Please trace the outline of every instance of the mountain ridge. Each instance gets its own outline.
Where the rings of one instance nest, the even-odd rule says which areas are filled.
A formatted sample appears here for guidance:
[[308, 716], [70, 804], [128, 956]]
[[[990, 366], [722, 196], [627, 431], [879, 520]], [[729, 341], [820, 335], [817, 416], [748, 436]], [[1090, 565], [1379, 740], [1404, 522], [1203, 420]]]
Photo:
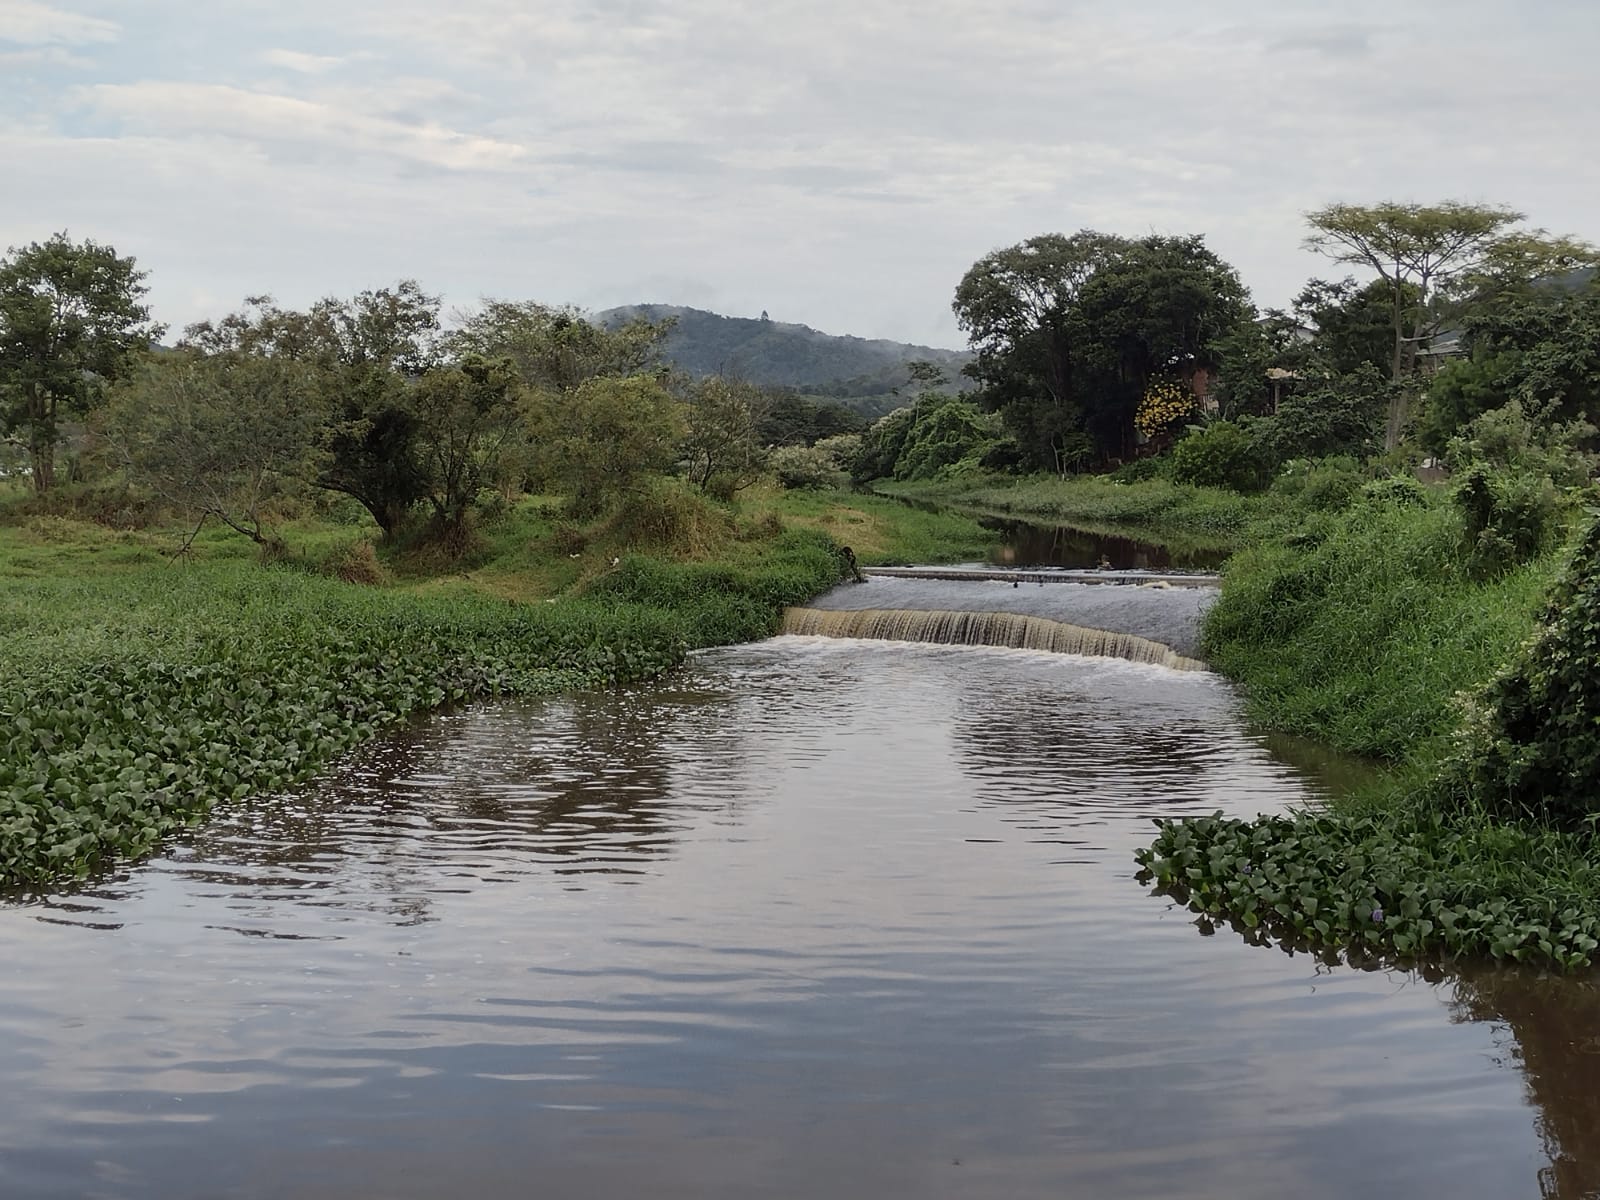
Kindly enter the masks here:
[[688, 306], [661, 304], [633, 304], [593, 313], [593, 321], [610, 328], [638, 318], [657, 322], [671, 317], [676, 323], [661, 345], [664, 359], [695, 376], [726, 374], [763, 386], [792, 388], [802, 393], [836, 399], [870, 416], [898, 406], [897, 392], [911, 382], [909, 362], [930, 361], [944, 370], [950, 385], [960, 387], [965, 381], [960, 369], [972, 358], [969, 352], [882, 339], [825, 333], [803, 324], [760, 318], [732, 317]]

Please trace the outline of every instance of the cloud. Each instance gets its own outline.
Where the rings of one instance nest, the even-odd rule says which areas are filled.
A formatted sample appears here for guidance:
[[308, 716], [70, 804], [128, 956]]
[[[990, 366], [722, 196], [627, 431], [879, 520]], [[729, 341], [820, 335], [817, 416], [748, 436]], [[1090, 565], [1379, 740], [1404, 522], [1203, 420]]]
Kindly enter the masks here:
[[459, 131], [434, 123], [413, 124], [314, 101], [220, 85], [173, 82], [150, 82], [124, 85], [92, 85], [77, 92], [83, 104], [103, 114], [114, 116], [133, 129], [166, 134], [201, 134], [254, 142], [281, 152], [308, 151], [365, 154], [404, 159], [427, 166], [453, 170], [497, 170], [516, 162], [526, 151], [516, 144]]
[[261, 53], [261, 59], [269, 64], [302, 74], [321, 74], [332, 70], [350, 61], [343, 56], [311, 54], [287, 49], [273, 49]]
[[121, 29], [115, 22], [95, 17], [86, 16], [31, 0], [0, 0], [0, 41], [24, 45], [78, 44], [115, 41]]
[[[803, 6], [756, 7], [730, 0], [348, 0], [220, 6], [201, 24], [184, 0], [148, 0], [86, 80], [58, 58], [16, 64], [27, 86], [0, 92], [0, 155], [47, 186], [0, 216], [0, 232], [25, 241], [70, 221], [82, 232], [129, 231], [157, 247], [152, 282], [177, 272], [172, 297], [350, 289], [413, 274], [459, 303], [486, 292], [592, 304], [700, 298], [838, 331], [956, 341], [948, 297], [978, 255], [1036, 233], [1090, 226], [1117, 233], [1204, 232], [1266, 304], [1283, 304], [1322, 263], [1300, 251], [1303, 211], [1334, 200], [1467, 198], [1511, 202], [1548, 227], [1600, 236], [1592, 210], [1600, 164], [1573, 149], [1589, 142], [1593, 107], [1554, 98], [1586, 95], [1600, 6], [1553, 0], [1510, 27], [1487, 0], [1349, 0], [1333, 22], [1258, 0], [1106, 6], [1062, 0], [819, 0]], [[68, 39], [115, 35], [115, 25], [16, 0], [0, 0], [0, 29], [26, 8], [36, 34], [19, 52], [67, 53]], [[248, 227], [263, 253], [243, 257], [233, 224]], [[78, 0], [91, 11], [113, 12], [112, 0]]]

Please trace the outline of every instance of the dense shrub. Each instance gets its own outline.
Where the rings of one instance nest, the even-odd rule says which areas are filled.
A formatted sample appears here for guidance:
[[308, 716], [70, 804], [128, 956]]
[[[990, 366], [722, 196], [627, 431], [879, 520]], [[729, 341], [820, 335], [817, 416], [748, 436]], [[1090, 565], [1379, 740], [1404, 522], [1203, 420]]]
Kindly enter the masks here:
[[1266, 480], [1265, 465], [1255, 443], [1241, 427], [1229, 421], [1215, 421], [1181, 439], [1172, 451], [1172, 478], [1178, 482], [1205, 487], [1220, 487], [1247, 493], [1261, 490]]
[[1432, 500], [1420, 506], [1361, 503], [1308, 526], [1297, 521], [1287, 532], [1237, 553], [1228, 563], [1221, 595], [1205, 619], [1202, 642], [1212, 666], [1244, 684], [1252, 717], [1271, 727], [1321, 740], [1344, 750], [1398, 761], [1430, 744], [1441, 745], [1457, 723], [1453, 696], [1485, 683], [1529, 630], [1551, 565], [1542, 561], [1518, 568], [1494, 581], [1475, 580], [1463, 567], [1461, 519], [1450, 506]]
[[1274, 481], [1270, 489], [1273, 496], [1310, 511], [1338, 511], [1348, 507], [1361, 490], [1364, 482], [1364, 475], [1357, 460], [1349, 457], [1333, 457], [1325, 459], [1290, 462]]
[[1451, 772], [1468, 786], [1472, 797], [1492, 814], [1507, 818], [1535, 816], [1572, 828], [1591, 823], [1600, 811], [1600, 608], [1600, 520], [1592, 520], [1561, 581], [1553, 591], [1535, 637], [1522, 653], [1491, 681], [1469, 710], [1462, 752]]
[[843, 487], [849, 483], [849, 476], [827, 449], [814, 446], [788, 446], [776, 448], [770, 455], [769, 466], [782, 487], [791, 490], [819, 490]]

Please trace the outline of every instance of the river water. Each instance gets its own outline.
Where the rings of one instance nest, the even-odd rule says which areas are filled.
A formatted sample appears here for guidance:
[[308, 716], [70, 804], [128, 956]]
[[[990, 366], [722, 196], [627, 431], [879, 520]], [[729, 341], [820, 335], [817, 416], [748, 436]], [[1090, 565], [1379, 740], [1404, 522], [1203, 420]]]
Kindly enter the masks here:
[[1578, 1197], [1600, 1183], [1600, 1007], [1588, 985], [1495, 975], [1469, 980], [1332, 968], [1215, 933], [1134, 883], [1131, 856], [1154, 816], [1271, 810], [1319, 793], [1319, 778], [1284, 764], [1242, 725], [1235, 696], [1211, 674], [1028, 652], [786, 638], [706, 653], [661, 686], [468, 709], [429, 720], [364, 751], [319, 788], [230, 810], [158, 858], [86, 890], [0, 909], [0, 1195], [11, 1197], [1259, 1197]]

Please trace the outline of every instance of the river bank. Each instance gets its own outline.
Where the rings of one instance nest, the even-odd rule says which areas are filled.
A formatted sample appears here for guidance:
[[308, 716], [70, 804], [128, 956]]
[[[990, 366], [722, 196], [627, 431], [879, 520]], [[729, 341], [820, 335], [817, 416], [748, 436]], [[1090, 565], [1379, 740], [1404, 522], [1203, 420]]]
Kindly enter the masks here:
[[684, 493], [656, 498], [650, 530], [625, 513], [574, 526], [553, 504], [531, 499], [483, 524], [475, 549], [453, 560], [416, 545], [384, 547], [327, 515], [303, 514], [282, 523], [284, 549], [266, 563], [245, 540], [208, 531], [174, 559], [187, 531], [161, 525], [124, 531], [68, 515], [39, 512], [18, 493], [0, 511], [0, 712], [0, 883], [15, 887], [86, 875], [117, 859], [135, 859], [221, 802], [300, 784], [377, 731], [445, 705], [494, 696], [525, 696], [640, 681], [676, 667], [691, 648], [759, 639], [776, 631], [783, 611], [832, 586], [843, 570], [839, 541], [850, 536], [866, 563], [938, 552], [958, 558], [989, 539], [970, 519], [916, 513], [890, 501], [841, 497], [836, 501], [763, 493], [736, 507], [714, 505]]

